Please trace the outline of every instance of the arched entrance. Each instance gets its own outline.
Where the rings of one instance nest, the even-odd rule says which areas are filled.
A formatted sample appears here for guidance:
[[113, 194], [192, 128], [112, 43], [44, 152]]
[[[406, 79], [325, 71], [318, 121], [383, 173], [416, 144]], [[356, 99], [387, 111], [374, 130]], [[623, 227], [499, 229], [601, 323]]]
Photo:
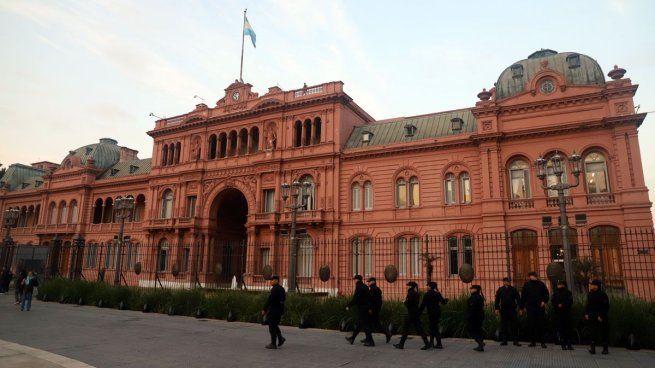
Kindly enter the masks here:
[[237, 282], [241, 283], [246, 264], [247, 235], [246, 226], [248, 211], [248, 203], [246, 198], [240, 190], [233, 188], [227, 188], [219, 193], [212, 204], [210, 222], [212, 239], [212, 265], [221, 264], [222, 272], [216, 275], [218, 282], [231, 282], [235, 276]]

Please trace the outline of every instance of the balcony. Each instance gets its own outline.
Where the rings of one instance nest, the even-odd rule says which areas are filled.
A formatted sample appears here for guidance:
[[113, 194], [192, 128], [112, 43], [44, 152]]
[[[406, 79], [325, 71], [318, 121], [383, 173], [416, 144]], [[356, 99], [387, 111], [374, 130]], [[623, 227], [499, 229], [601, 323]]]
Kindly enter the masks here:
[[[559, 198], [555, 197], [550, 197], [552, 198], [547, 198], [547, 206], [550, 207], [559, 207]], [[572, 197], [566, 196], [565, 199], [565, 203], [567, 206], [571, 206], [573, 205], [573, 201]]]
[[77, 224], [47, 224], [45, 225], [37, 225], [34, 234], [72, 234], [76, 232]]
[[511, 199], [509, 202], [509, 209], [525, 209], [534, 208], [534, 200], [530, 198], [531, 199]]
[[[297, 213], [297, 219], [296, 217], [298, 223], [316, 223], [324, 221], [324, 210], [312, 210], [300, 211], [300, 209]], [[289, 210], [281, 214], [281, 222], [290, 223], [292, 214]]]
[[190, 228], [199, 226], [199, 219], [196, 217], [185, 217], [183, 218], [178, 218], [176, 222], [176, 227], [179, 228]]
[[615, 198], [614, 194], [608, 193], [602, 193], [600, 194], [587, 194], [586, 199], [587, 197], [587, 204], [592, 205], [612, 204], [615, 203]]
[[278, 222], [280, 217], [280, 214], [276, 212], [269, 212], [265, 213], [256, 213], [254, 216], [254, 222], [257, 224], [272, 224]]
[[176, 224], [178, 219], [170, 218], [163, 218], [159, 219], [152, 219], [148, 221], [146, 226], [145, 227], [149, 229], [172, 229]]

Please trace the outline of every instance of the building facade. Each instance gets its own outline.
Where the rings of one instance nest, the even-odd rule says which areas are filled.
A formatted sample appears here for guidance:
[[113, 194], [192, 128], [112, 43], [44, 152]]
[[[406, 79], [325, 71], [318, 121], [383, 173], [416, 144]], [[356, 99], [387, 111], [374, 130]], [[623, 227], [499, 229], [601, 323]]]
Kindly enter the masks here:
[[[548, 218], [558, 220], [557, 194], [542, 189], [533, 164], [538, 156], [581, 154], [582, 160], [581, 184], [565, 193], [570, 216], [578, 221], [575, 232], [590, 239], [635, 227], [652, 228], [653, 224], [639, 147], [638, 129], [646, 114], [636, 113], [633, 99], [638, 86], [624, 76], [625, 70], [615, 66], [606, 77], [597, 62], [584, 54], [541, 50], [503, 70], [493, 88], [481, 92], [470, 108], [376, 121], [345, 92], [340, 81], [286, 91], [274, 86], [260, 97], [247, 82], [234, 81], [213, 108], [200, 103], [189, 113], [156, 121], [154, 129], [148, 132], [153, 141], [152, 159], [138, 159], [137, 152], [107, 138], [69, 152], [61, 163], [11, 164], [1, 182], [0, 208], [20, 210], [17, 226], [11, 233], [15, 243], [30, 245], [72, 244], [76, 238], [84, 238], [86, 257], [113, 241], [119, 226], [112, 207], [118, 197], [133, 196], [136, 208], [124, 227], [132, 242], [152, 250], [141, 262], [154, 264], [162, 279], [175, 282], [170, 272], [175, 263], [188, 272], [190, 259], [202, 285], [216, 272], [257, 278], [262, 267], [289, 250], [284, 246], [292, 216], [280, 191], [283, 183], [304, 182], [299, 198], [306, 199], [296, 218], [303, 237], [299, 243], [299, 275], [313, 281], [322, 265], [331, 265], [330, 290], [346, 290], [352, 274], [361, 268], [351, 257], [354, 247], [362, 247], [364, 255], [376, 252], [374, 239], [391, 239], [388, 258], [379, 264], [397, 264], [401, 275], [420, 277], [423, 271], [410, 272], [420, 262], [404, 259], [402, 252], [418, 254], [425, 238], [442, 236], [444, 247], [464, 256], [436, 261], [434, 273], [455, 276], [461, 263], [475, 263], [470, 253], [481, 251], [472, 239], [481, 234], [510, 233], [511, 265], [517, 277], [537, 267], [535, 254], [550, 251], [533, 242], [530, 234], [543, 231]], [[72, 255], [63, 253], [59, 270], [71, 269]], [[286, 268], [280, 263], [272, 268], [284, 277]], [[84, 269], [102, 267], [85, 260]], [[618, 258], [605, 266], [620, 268]], [[547, 183], [556, 179], [549, 167]], [[381, 274], [380, 269], [363, 272]]]

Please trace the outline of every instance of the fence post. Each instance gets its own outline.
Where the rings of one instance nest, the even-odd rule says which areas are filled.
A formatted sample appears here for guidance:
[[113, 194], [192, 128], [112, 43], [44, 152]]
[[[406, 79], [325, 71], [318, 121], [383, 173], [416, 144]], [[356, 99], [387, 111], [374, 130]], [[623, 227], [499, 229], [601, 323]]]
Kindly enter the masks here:
[[504, 233], [505, 240], [505, 244], [506, 262], [506, 271], [507, 277], [511, 278], [511, 258], [510, 253], [511, 255], [510, 239], [508, 231]]

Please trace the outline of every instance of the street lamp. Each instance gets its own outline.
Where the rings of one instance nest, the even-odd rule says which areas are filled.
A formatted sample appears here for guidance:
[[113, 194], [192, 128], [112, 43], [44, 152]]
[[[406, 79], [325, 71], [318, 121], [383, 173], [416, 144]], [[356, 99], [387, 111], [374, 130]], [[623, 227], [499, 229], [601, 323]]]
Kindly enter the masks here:
[[5, 236], [3, 240], [3, 248], [1, 253], [0, 251], [0, 264], [3, 268], [7, 268], [10, 263], [11, 250], [10, 249], [13, 244], [13, 240], [10, 235], [11, 229], [16, 226], [17, 221], [20, 214], [20, 210], [16, 208], [10, 208], [5, 210], [4, 219], [4, 227], [6, 228], [6, 232]]
[[134, 208], [134, 197], [117, 198], [114, 204], [114, 211], [116, 218], [120, 219], [120, 225], [118, 237], [118, 250], [116, 254], [114, 285], [120, 285], [121, 269], [122, 250], [124, 239], [123, 240], [124, 227], [125, 219], [130, 217]]
[[[560, 226], [564, 256], [564, 267], [567, 283], [573, 293], [576, 293], [573, 276], [571, 249], [568, 236], [569, 224], [567, 214], [565, 195], [565, 191], [571, 188], [577, 187], [580, 183], [579, 177], [581, 172], [581, 163], [582, 157], [574, 152], [568, 159], [572, 173], [575, 179], [575, 183], [571, 184], [562, 181], [565, 169], [565, 157], [557, 152], [547, 160], [540, 156], [535, 162], [537, 170], [537, 177], [542, 181], [541, 185], [543, 189], [557, 191], [560, 214]], [[553, 174], [556, 176], [556, 183], [549, 185], [546, 179], [548, 175], [548, 167], [549, 161], [552, 165]]]
[[305, 207], [310, 196], [309, 191], [303, 189], [309, 189], [313, 185], [309, 182], [303, 182], [295, 181], [290, 185], [287, 183], [281, 184], [283, 202], [286, 203], [289, 198], [291, 198], [289, 205], [284, 205], [291, 210], [291, 226], [290, 233], [289, 256], [289, 273], [288, 277], [289, 281], [288, 288], [289, 292], [295, 292], [297, 288], [296, 282], [297, 254], [296, 228], [297, 218], [297, 211]]

